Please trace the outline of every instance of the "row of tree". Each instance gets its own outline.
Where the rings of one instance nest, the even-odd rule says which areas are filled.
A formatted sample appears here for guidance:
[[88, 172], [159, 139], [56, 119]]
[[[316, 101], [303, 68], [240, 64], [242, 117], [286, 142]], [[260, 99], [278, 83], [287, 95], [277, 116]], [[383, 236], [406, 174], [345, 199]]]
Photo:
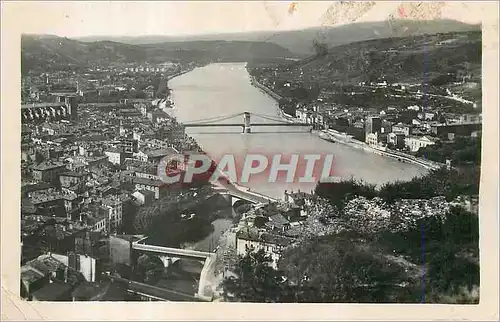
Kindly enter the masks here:
[[427, 175], [416, 177], [409, 181], [399, 181], [387, 183], [382, 186], [377, 191], [376, 186], [352, 179], [339, 182], [322, 182], [318, 184], [315, 190], [316, 195], [324, 198], [340, 208], [349, 200], [357, 196], [363, 196], [367, 198], [381, 197], [387, 202], [393, 202], [399, 199], [428, 199], [439, 196], [445, 196], [447, 200], [451, 200], [460, 195], [479, 195], [479, 187], [480, 171], [479, 167], [464, 167], [464, 168], [448, 170], [444, 168], [430, 171]]

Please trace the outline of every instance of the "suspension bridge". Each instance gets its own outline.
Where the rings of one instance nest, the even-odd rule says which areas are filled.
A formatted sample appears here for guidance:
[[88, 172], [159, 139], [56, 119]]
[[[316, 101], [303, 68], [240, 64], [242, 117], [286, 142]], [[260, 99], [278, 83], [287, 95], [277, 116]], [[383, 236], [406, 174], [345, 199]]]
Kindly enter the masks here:
[[[183, 124], [184, 128], [201, 127], [242, 127], [242, 133], [252, 133], [252, 127], [292, 127], [307, 128], [307, 131], [311, 131], [313, 125], [305, 123], [295, 122], [282, 119], [277, 116], [256, 113], [244, 112], [229, 115], [225, 115], [201, 119], [184, 123]], [[234, 122], [224, 122], [228, 120], [234, 120]], [[240, 118], [240, 123], [235, 121]], [[257, 122], [253, 121], [257, 118]]]

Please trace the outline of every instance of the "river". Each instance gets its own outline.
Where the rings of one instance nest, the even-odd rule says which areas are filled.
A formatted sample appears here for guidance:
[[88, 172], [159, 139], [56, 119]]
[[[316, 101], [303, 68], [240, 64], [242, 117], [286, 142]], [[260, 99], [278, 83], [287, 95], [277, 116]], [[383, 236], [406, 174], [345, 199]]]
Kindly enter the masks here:
[[[285, 127], [275, 128], [268, 127], [252, 128], [253, 134], [241, 134], [241, 128], [226, 127], [212, 128], [187, 128], [186, 133], [196, 139], [204, 151], [216, 158], [221, 155], [231, 153], [238, 156], [259, 152], [268, 155], [279, 153], [285, 154], [298, 153], [330, 153], [335, 156], [334, 167], [335, 175], [344, 178], [353, 178], [377, 185], [398, 180], [409, 180], [414, 177], [426, 173], [426, 169], [416, 165], [399, 161], [337, 143], [331, 143], [303, 130]], [[172, 91], [172, 99], [175, 104], [174, 116], [182, 123], [247, 111], [256, 114], [271, 115], [275, 118], [279, 118], [278, 105], [276, 101], [252, 85], [244, 63], [225, 63], [208, 65], [179, 76], [169, 81], [169, 86]], [[260, 181], [243, 184], [253, 190], [277, 198], [283, 198], [284, 191], [313, 191], [315, 183], [271, 183]], [[234, 123], [241, 120], [230, 119], [223, 122]], [[259, 118], [256, 122], [263, 123], [267, 121]]]

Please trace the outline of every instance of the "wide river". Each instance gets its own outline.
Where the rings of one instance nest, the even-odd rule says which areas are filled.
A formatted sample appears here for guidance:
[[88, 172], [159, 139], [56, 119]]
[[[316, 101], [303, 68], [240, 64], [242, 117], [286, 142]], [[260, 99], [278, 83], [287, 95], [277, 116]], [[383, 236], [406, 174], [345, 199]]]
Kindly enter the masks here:
[[[280, 153], [285, 155], [295, 153], [326, 153], [335, 155], [333, 172], [338, 177], [360, 179], [366, 182], [379, 185], [387, 182], [399, 180], [409, 180], [414, 177], [426, 173], [426, 169], [413, 164], [405, 163], [338, 143], [330, 143], [302, 129], [293, 127], [270, 127], [252, 128], [253, 134], [241, 134], [241, 127], [202, 127], [200, 128], [187, 128], [186, 132], [198, 141], [203, 150], [216, 158], [225, 154], [234, 154], [237, 158], [250, 153], [262, 153], [269, 155]], [[251, 84], [249, 75], [245, 67], [245, 63], [227, 63], [223, 64], [213, 64], [188, 72], [169, 81], [169, 86], [172, 90], [172, 98], [175, 103], [174, 115], [183, 123], [239, 113], [246, 111], [252, 113], [280, 118], [277, 102], [272, 98]], [[255, 191], [282, 199], [285, 191], [310, 191], [314, 189], [315, 183], [270, 183], [262, 181], [254, 182], [250, 179], [249, 183], [243, 184]], [[232, 123], [243, 123], [243, 117], [221, 121]], [[252, 116], [252, 122], [273, 122], [262, 118]]]

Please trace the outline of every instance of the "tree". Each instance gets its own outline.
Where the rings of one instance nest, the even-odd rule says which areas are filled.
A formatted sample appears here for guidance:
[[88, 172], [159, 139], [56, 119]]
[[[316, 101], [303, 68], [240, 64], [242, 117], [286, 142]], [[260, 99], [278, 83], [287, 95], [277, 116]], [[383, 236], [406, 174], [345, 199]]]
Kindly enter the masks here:
[[[403, 256], [419, 266], [424, 266], [426, 270], [421, 273], [424, 289], [424, 293], [410, 295], [404, 300], [416, 302], [424, 295], [425, 302], [447, 302], [454, 301], [458, 303], [476, 303], [478, 299], [473, 296], [473, 290], [479, 286], [479, 265], [478, 260], [479, 254], [479, 221], [477, 216], [466, 211], [462, 208], [452, 207], [443, 221], [435, 217], [422, 218], [407, 231], [395, 233], [387, 232], [380, 232], [376, 238], [379, 247]], [[458, 299], [458, 295], [465, 289], [465, 294]]]
[[368, 198], [372, 198], [376, 196], [375, 187], [353, 179], [348, 180], [344, 180], [340, 182], [321, 182], [316, 186], [315, 193], [317, 195], [328, 200], [331, 204], [341, 208], [346, 201], [357, 196], [363, 196]]
[[245, 256], [241, 257], [236, 266], [234, 272], [236, 276], [232, 276], [225, 279], [223, 283], [224, 296], [226, 300], [232, 301], [274, 303], [286, 301], [287, 297], [290, 293], [286, 291], [287, 285], [282, 274], [270, 266], [271, 258], [264, 253], [263, 249], [255, 252], [248, 251]]
[[337, 235], [311, 239], [294, 248], [289, 249], [284, 253], [280, 265], [294, 286], [295, 300], [299, 302], [392, 302], [397, 295], [398, 284], [404, 281], [406, 277], [402, 268], [386, 259], [382, 256], [378, 256], [374, 253], [357, 245], [355, 236], [343, 235]]
[[315, 52], [317, 57], [323, 57], [327, 55], [328, 53], [328, 47], [326, 43], [318, 41], [319, 40], [315, 39], [313, 41], [313, 48]]

